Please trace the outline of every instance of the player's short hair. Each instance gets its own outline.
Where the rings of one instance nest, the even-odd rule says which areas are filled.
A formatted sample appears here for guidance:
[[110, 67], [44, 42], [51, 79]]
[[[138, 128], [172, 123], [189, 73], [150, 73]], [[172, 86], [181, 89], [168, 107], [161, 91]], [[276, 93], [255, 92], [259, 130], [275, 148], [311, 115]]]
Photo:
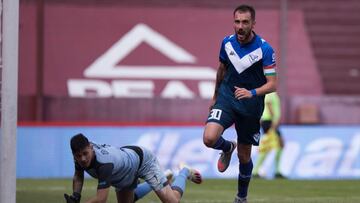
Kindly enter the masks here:
[[87, 137], [86, 137], [81, 133], [74, 135], [71, 139], [70, 144], [73, 155], [81, 150], [82, 150], [88, 146], [89, 146], [90, 142], [88, 141]]
[[236, 8], [235, 9], [233, 13], [234, 16], [236, 12], [242, 12], [240, 13], [246, 12], [250, 12], [251, 16], [251, 18], [254, 22], [255, 20], [255, 14], [256, 16], [255, 9], [251, 6], [247, 5], [243, 4], [244, 5], [241, 5]]

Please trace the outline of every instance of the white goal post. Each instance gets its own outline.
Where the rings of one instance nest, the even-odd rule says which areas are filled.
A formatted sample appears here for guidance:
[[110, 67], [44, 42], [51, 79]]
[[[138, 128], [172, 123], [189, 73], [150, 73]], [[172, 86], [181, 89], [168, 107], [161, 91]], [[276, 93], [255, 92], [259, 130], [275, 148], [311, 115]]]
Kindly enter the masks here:
[[0, 203], [16, 203], [16, 139], [17, 117], [18, 72], [18, 48], [19, 26], [19, 0], [1, 0], [1, 38], [0, 36], [1, 44], [1, 88], [1, 117], [0, 150]]

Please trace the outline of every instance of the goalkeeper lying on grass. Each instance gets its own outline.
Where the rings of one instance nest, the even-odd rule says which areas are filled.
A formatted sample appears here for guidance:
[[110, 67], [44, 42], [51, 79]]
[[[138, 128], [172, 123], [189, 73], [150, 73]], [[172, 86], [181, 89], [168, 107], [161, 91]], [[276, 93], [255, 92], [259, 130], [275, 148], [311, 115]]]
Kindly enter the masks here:
[[[174, 182], [170, 184], [165, 175], [160, 168], [158, 161], [154, 154], [147, 150], [136, 146], [126, 146], [119, 148], [114, 147], [105, 144], [101, 145], [90, 142], [83, 134], [78, 134], [72, 137], [70, 143], [75, 162], [75, 171], [73, 179], [73, 195], [63, 194], [68, 203], [76, 203], [80, 202], [81, 196], [81, 192], [84, 180], [84, 171], [98, 180], [97, 192], [95, 196], [86, 201], [87, 203], [96, 202], [106, 202], [111, 185], [115, 188], [117, 199], [118, 202], [127, 203], [132, 203], [141, 198], [153, 190], [162, 202], [174, 203], [180, 201], [186, 186], [186, 180], [188, 179], [197, 184], [202, 182], [201, 174], [196, 170], [186, 166], [181, 169], [178, 175], [174, 178]], [[146, 180], [137, 188], [138, 182], [138, 178]]]

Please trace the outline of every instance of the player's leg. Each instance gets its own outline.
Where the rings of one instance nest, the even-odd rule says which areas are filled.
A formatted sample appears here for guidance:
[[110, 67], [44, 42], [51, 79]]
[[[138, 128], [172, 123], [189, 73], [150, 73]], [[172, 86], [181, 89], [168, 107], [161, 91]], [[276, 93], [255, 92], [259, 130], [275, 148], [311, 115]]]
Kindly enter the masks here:
[[142, 198], [146, 195], [152, 191], [152, 189], [151, 187], [148, 183], [144, 182], [139, 184], [138, 185], [134, 192], [134, 202], [135, 202]]
[[133, 203], [134, 201], [134, 190], [132, 189], [125, 189], [120, 191], [116, 190], [117, 202], [120, 203]]
[[172, 183], [171, 187], [168, 185], [163, 188], [159, 190], [154, 191], [162, 202], [180, 202], [180, 200], [182, 196], [185, 191], [186, 183], [186, 181], [190, 173], [191, 172], [187, 169], [181, 169], [179, 173], [175, 178], [174, 182]]
[[186, 180], [189, 179], [195, 182], [197, 176], [200, 177], [200, 184], [201, 180], [200, 174], [196, 176], [197, 172], [191, 169], [185, 167], [180, 171], [178, 176], [176, 176], [171, 188], [169, 183], [161, 169], [158, 161], [154, 154], [148, 150], [143, 149], [144, 155], [143, 163], [139, 170], [139, 177], [144, 179], [150, 186], [155, 192], [159, 198], [163, 202], [172, 203], [179, 202], [183, 193], [185, 190]]
[[166, 177], [164, 173], [161, 169], [160, 165], [157, 159], [154, 154], [150, 151], [146, 149], [143, 149], [144, 156], [143, 161], [143, 163], [138, 172], [140, 178], [144, 179], [146, 182], [155, 192], [162, 202], [167, 202], [171, 203], [174, 202], [178, 202], [180, 195], [176, 195], [171, 188], [169, 182]]
[[[259, 175], [259, 171], [262, 165], [265, 160], [266, 156], [267, 158], [267, 153], [259, 150], [256, 161], [254, 166], [253, 171], [252, 173], [254, 178], [260, 178], [261, 176]], [[261, 147], [261, 144], [260, 145]]]
[[259, 174], [259, 170], [261, 167], [271, 149], [270, 142], [269, 138], [268, 133], [271, 127], [272, 122], [269, 120], [264, 120], [266, 121], [261, 121], [261, 127], [264, 134], [263, 135], [261, 138], [259, 147], [258, 148], [258, 154], [254, 167], [253, 172], [253, 176], [256, 177], [260, 177]]
[[279, 138], [279, 145], [282, 150], [284, 147], [284, 140], [282, 136], [281, 132], [279, 128], [278, 129], [277, 127], [276, 132]]
[[[134, 192], [134, 200], [135, 202], [140, 199], [144, 197], [146, 195], [152, 191], [152, 189], [150, 185], [146, 182], [145, 182], [138, 184]], [[164, 173], [169, 183], [172, 182], [173, 176], [173, 172], [169, 169], [164, 172]]]
[[225, 171], [229, 165], [232, 153], [236, 147], [236, 143], [225, 139], [221, 136], [224, 130], [231, 126], [233, 124], [232, 115], [226, 111], [226, 109], [218, 107], [215, 103], [214, 108], [210, 112], [204, 132], [203, 137], [203, 141], [206, 146], [214, 149], [221, 150], [222, 152], [218, 162], [218, 169], [221, 173]]
[[247, 198], [248, 189], [251, 178], [252, 171], [253, 167], [253, 163], [251, 159], [251, 151], [252, 145], [250, 144], [243, 144], [239, 143], [238, 146], [238, 150], [239, 166], [238, 187], [238, 191], [237, 196], [241, 199], [246, 200]]
[[259, 146], [260, 132], [259, 134], [260, 128], [260, 118], [242, 116], [237, 114], [237, 118], [235, 121], [235, 128], [237, 132], [238, 138], [238, 147], [237, 151], [238, 151], [239, 166], [238, 187], [238, 191], [236, 199], [235, 197], [235, 202], [247, 202], [247, 195], [253, 167], [253, 163], [251, 159], [251, 153], [252, 145]]
[[[197, 184], [199, 184], [202, 182], [202, 178], [200, 173], [196, 170], [191, 168], [188, 166], [184, 165], [177, 176], [176, 176], [174, 181], [171, 186], [171, 187], [167, 186], [160, 190], [156, 191], [155, 192], [162, 202], [180, 202], [180, 200], [182, 196], [185, 191], [186, 185], [186, 181], [189, 180]], [[168, 189], [171, 188], [172, 192]]]
[[188, 166], [184, 164], [180, 164], [180, 166], [181, 170], [180, 170], [178, 175], [176, 176], [174, 182], [170, 185], [173, 185], [170, 187], [174, 190], [179, 191], [182, 193], [185, 191], [186, 181], [187, 180], [189, 180], [193, 182], [193, 183], [200, 184], [202, 183], [202, 177], [199, 171]]
[[163, 203], [179, 203], [182, 196], [182, 193], [178, 192], [180, 191], [175, 191], [169, 186], [171, 185], [166, 185], [166, 186], [159, 190], [156, 190], [155, 192], [156, 194]]
[[280, 170], [280, 161], [282, 154], [284, 145], [284, 141], [282, 135], [281, 137], [281, 133], [279, 129], [276, 129], [276, 132], [278, 140], [278, 147], [276, 148], [275, 161], [275, 178], [285, 178], [282, 174]]

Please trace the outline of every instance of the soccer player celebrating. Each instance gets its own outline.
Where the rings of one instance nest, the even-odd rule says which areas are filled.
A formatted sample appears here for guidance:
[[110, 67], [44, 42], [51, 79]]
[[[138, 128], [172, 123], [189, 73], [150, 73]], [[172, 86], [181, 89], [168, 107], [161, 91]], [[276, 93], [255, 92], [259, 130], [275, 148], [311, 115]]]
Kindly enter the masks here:
[[[271, 46], [263, 39], [253, 31], [255, 24], [255, 11], [253, 7], [246, 5], [241, 5], [236, 8], [233, 13], [234, 21], [233, 25], [235, 34], [225, 37], [222, 42], [219, 59], [220, 63], [217, 73], [215, 89], [211, 109], [204, 132], [203, 137], [204, 144], [208, 147], [222, 151], [218, 164], [218, 170], [223, 173], [229, 165], [232, 153], [237, 146], [239, 162], [238, 191], [234, 203], [247, 203], [247, 197], [248, 187], [252, 173], [253, 165], [251, 158], [251, 151], [252, 145], [259, 145], [260, 131], [260, 118], [263, 112], [264, 106], [264, 95], [276, 90], [275, 55]], [[224, 130], [230, 127], [234, 123], [237, 134], [237, 142], [225, 140], [222, 136]]]
[[[104, 144], [102, 145], [90, 142], [83, 134], [77, 134], [71, 138], [70, 144], [75, 163], [75, 171], [73, 179], [73, 195], [63, 194], [68, 203], [76, 203], [80, 202], [82, 188], [84, 180], [84, 171], [98, 180], [97, 192], [95, 196], [86, 201], [87, 203], [100, 202], [106, 202], [109, 192], [111, 186], [115, 187], [117, 201], [123, 203], [132, 203], [144, 196], [152, 190], [154, 190], [156, 194], [162, 202], [173, 203], [179, 202], [185, 189], [187, 178], [195, 183], [200, 184], [202, 180], [201, 174], [196, 170], [186, 166], [181, 169], [178, 176], [176, 176], [174, 182], [170, 185], [161, 169], [157, 159], [154, 154], [147, 150], [137, 146], [126, 146], [119, 148]], [[144, 179], [146, 183], [137, 189], [138, 178]]]

